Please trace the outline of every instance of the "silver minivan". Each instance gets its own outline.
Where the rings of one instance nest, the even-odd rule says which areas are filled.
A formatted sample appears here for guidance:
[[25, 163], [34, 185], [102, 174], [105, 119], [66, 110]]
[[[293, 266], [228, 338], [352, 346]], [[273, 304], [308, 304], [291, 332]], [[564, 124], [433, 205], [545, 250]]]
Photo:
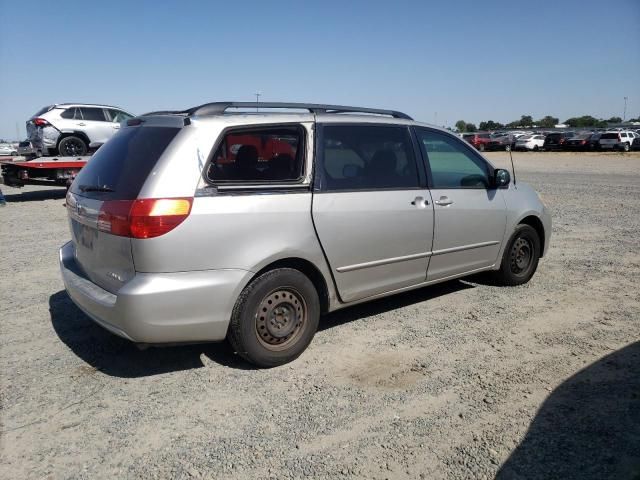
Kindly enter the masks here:
[[331, 105], [217, 102], [178, 112], [154, 112], [132, 119], [96, 153], [71, 186], [66, 201], [72, 239], [60, 249], [60, 265], [67, 292], [78, 307], [107, 330], [139, 344], [168, 344], [229, 340], [237, 353], [258, 366], [269, 367], [289, 362], [299, 356], [311, 342], [322, 314], [355, 304], [479, 272], [492, 270], [496, 280], [505, 285], [521, 285], [531, 278], [549, 246], [551, 217], [532, 187], [511, 181], [508, 170], [496, 169], [470, 145], [445, 130], [416, 122], [401, 112]]

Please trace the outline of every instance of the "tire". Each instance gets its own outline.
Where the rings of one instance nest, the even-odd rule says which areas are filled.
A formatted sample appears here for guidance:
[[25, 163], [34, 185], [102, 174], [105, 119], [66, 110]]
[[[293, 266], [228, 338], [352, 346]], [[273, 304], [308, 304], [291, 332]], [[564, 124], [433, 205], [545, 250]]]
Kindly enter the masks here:
[[624, 143], [622, 147], [621, 146], [621, 151], [625, 152], [629, 152], [630, 151], [630, 147], [628, 143]]
[[88, 148], [86, 144], [81, 138], [74, 136], [70, 136], [62, 138], [58, 144], [58, 151], [60, 156], [82, 156], [86, 155]]
[[539, 149], [538, 145], [534, 145], [533, 150], [534, 151], [536, 151], [536, 153]]
[[12, 151], [11, 154], [11, 156], [17, 156], [18, 154], [18, 152], [16, 151]]
[[270, 368], [288, 363], [300, 356], [310, 343], [317, 329], [320, 315], [320, 303], [318, 293], [309, 278], [298, 270], [287, 268], [282, 268], [267, 272], [252, 281], [241, 293], [234, 307], [227, 337], [235, 352], [258, 367]]
[[494, 277], [498, 284], [508, 286], [514, 286], [521, 285], [528, 282], [534, 274], [537, 268], [540, 256], [541, 244], [538, 234], [534, 228], [525, 224], [520, 224], [516, 228], [508, 243], [503, 255], [500, 270], [495, 272]]
[[511, 152], [511, 147], [510, 145], [506, 145], [505, 147], [505, 151], [509, 152], [510, 150]]

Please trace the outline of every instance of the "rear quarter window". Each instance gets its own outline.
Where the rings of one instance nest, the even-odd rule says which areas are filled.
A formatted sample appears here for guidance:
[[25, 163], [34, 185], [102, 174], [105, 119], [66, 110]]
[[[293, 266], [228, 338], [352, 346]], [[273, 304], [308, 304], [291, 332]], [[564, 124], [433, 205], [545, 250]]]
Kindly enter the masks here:
[[[181, 129], [170, 127], [141, 127], [137, 126], [122, 129], [99, 149], [80, 172], [73, 183], [70, 190], [74, 193], [87, 197], [108, 200], [131, 200], [136, 199], [144, 183], [164, 151]], [[106, 187], [110, 192], [88, 191], [89, 187]]]
[[293, 125], [291, 126], [282, 126], [236, 129], [227, 132], [213, 155], [206, 174], [207, 179], [214, 184], [224, 183], [245, 184], [271, 182], [296, 182], [302, 177], [304, 162], [304, 130], [301, 126]]

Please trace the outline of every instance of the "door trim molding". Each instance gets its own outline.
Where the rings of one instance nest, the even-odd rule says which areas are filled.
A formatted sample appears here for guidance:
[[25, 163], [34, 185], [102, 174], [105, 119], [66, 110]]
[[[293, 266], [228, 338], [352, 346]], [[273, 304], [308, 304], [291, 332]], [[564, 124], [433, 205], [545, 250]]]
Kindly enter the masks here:
[[425, 252], [398, 257], [394, 257], [378, 260], [345, 266], [340, 267], [336, 268], [336, 272], [343, 273], [378, 266], [412, 260], [430, 257], [432, 254], [432, 252]]
[[430, 252], [425, 252], [397, 257], [393, 257], [350, 265], [339, 267], [335, 270], [340, 273], [345, 273], [358, 270], [385, 265], [434, 256], [452, 253], [500, 244], [500, 241], [488, 241], [479, 243], [444, 249], [437, 250]]
[[445, 249], [435, 250], [430, 254], [433, 256], [452, 253], [467, 250], [485, 247], [495, 245], [500, 243], [500, 241], [490, 241], [473, 244], [456, 247], [447, 248]]

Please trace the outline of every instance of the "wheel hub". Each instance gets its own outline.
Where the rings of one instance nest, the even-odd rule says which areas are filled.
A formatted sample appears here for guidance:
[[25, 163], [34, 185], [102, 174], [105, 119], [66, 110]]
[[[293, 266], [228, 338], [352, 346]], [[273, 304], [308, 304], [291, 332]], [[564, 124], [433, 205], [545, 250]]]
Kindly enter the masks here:
[[527, 239], [520, 237], [514, 243], [511, 254], [511, 265], [513, 273], [520, 273], [527, 269], [531, 261], [532, 253], [531, 244]]
[[267, 346], [279, 346], [292, 340], [302, 328], [306, 317], [306, 306], [301, 296], [297, 292], [281, 289], [271, 293], [264, 298], [259, 305], [256, 320], [256, 328], [259, 339]]

